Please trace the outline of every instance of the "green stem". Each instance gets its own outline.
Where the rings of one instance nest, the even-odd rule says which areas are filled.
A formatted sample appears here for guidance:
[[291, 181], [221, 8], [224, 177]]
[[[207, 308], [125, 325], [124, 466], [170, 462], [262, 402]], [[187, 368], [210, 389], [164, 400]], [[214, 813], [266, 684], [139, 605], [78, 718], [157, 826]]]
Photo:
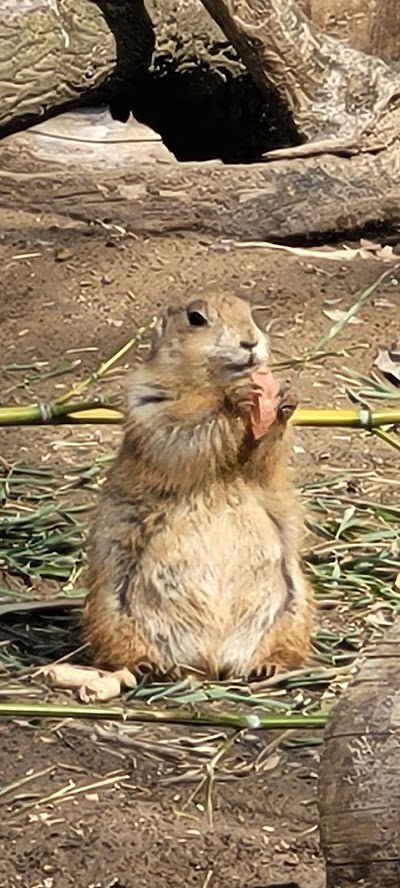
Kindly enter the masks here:
[[119, 349], [116, 353], [112, 354], [109, 358], [102, 362], [98, 369], [79, 382], [71, 389], [62, 395], [57, 400], [57, 404], [64, 404], [69, 401], [78, 394], [80, 394], [90, 385], [104, 376], [115, 364], [119, 360], [129, 351], [140, 343], [144, 335], [148, 333], [152, 327], [152, 323], [141, 327], [134, 336]]
[[396, 449], [400, 451], [400, 439], [395, 437], [389, 433], [379, 428], [373, 428], [373, 434], [380, 438], [382, 440]]
[[102, 401], [98, 398], [89, 401], [81, 402], [74, 404], [62, 404], [55, 401], [47, 403], [39, 403], [31, 405], [3, 407], [0, 408], [0, 426], [38, 425], [47, 424], [55, 424], [59, 422], [68, 422], [68, 414], [72, 412], [77, 413], [99, 409], [102, 405]]
[[321, 408], [323, 409], [298, 408], [293, 415], [290, 423], [296, 426], [323, 427], [346, 427], [356, 429], [364, 429], [369, 431], [378, 427], [388, 425], [400, 424], [400, 409], [371, 410], [367, 407], [361, 407], [357, 409], [341, 409], [335, 410]]
[[[66, 403], [55, 401], [45, 404], [38, 404], [23, 406], [0, 407], [0, 426], [21, 425], [62, 424], [120, 424], [123, 418], [121, 413], [116, 408], [104, 406], [99, 398], [88, 402]], [[374, 430], [382, 426], [389, 426], [400, 424], [400, 409], [372, 410], [365, 406], [358, 409], [340, 409], [336, 410], [320, 408], [313, 409], [307, 408], [297, 408], [290, 421], [292, 425], [310, 427], [344, 427], [356, 429]], [[381, 432], [382, 437], [387, 433]]]
[[318, 353], [327, 342], [331, 341], [334, 336], [341, 332], [344, 327], [354, 316], [379, 286], [382, 283], [393, 273], [393, 269], [386, 269], [370, 286], [360, 293], [357, 299], [342, 316], [339, 321], [335, 322], [324, 334], [320, 340], [316, 343], [309, 353], [311, 355]]
[[196, 724], [249, 729], [253, 730], [260, 729], [320, 729], [325, 727], [327, 712], [320, 711], [310, 716], [294, 715], [263, 715], [228, 712], [192, 711], [183, 709], [164, 709], [109, 707], [90, 705], [24, 703], [0, 702], [0, 717], [57, 718], [78, 718], [113, 719], [128, 722], [162, 722], [178, 724]]

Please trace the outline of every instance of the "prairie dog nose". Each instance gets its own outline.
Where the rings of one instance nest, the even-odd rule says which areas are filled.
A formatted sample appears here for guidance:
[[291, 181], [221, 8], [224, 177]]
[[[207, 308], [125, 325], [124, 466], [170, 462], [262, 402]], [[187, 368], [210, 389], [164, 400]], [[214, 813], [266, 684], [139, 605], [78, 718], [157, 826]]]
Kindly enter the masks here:
[[247, 350], [251, 351], [257, 347], [259, 341], [259, 337], [255, 335], [250, 336], [249, 334], [249, 337], [245, 339], [240, 341], [240, 347]]

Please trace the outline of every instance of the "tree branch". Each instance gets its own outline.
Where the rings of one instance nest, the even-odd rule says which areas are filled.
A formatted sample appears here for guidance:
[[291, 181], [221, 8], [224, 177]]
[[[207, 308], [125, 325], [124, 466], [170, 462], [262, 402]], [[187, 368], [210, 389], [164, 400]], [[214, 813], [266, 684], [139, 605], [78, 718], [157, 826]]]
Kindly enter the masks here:
[[398, 858], [398, 822], [400, 810], [400, 788], [398, 776], [398, 716], [400, 701], [399, 645], [400, 637], [400, 620], [398, 616], [385, 635], [367, 649], [360, 661], [358, 671], [351, 683], [329, 714], [320, 763], [319, 802], [321, 845], [327, 864], [327, 888], [352, 888], [359, 883], [377, 888], [397, 888], [399, 881]]
[[373, 127], [382, 112], [400, 92], [400, 71], [381, 60], [358, 51], [315, 28], [302, 13], [294, 0], [202, 0], [204, 5], [236, 49], [260, 88], [266, 91], [273, 83], [284, 102], [290, 109], [300, 133], [310, 140], [328, 139], [361, 144], [362, 136]]
[[397, 147], [376, 154], [359, 154], [348, 159], [327, 154], [314, 157], [246, 165], [224, 165], [218, 162], [194, 164], [129, 162], [115, 166], [105, 182], [102, 170], [63, 168], [61, 183], [59, 166], [48, 162], [29, 159], [23, 149], [10, 155], [5, 146], [0, 153], [0, 203], [3, 208], [15, 208], [43, 217], [46, 212], [89, 222], [105, 218], [136, 232], [202, 231], [216, 237], [305, 242], [383, 225], [393, 229], [400, 224], [400, 169]]
[[124, 78], [128, 82], [140, 65], [149, 63], [154, 46], [154, 36], [151, 23], [142, 0], [96, 0], [92, 2], [85, 0], [22, 0], [11, 0], [5, 4], [0, 2], [0, 138], [28, 127], [67, 108], [78, 101], [94, 102], [98, 92], [107, 84], [102, 95], [103, 100], [111, 90], [112, 81]]

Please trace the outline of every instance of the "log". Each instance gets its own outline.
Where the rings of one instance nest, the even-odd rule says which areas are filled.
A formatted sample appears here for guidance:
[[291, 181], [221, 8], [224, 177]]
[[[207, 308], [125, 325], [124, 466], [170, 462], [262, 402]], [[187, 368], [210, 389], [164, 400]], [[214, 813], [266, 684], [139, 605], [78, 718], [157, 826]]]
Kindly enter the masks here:
[[[381, 58], [387, 61], [400, 58], [400, 5], [397, 0], [298, 0], [299, 8], [316, 27], [341, 40], [345, 40], [351, 47]], [[212, 67], [217, 62], [220, 66], [239, 72], [244, 66], [233, 54], [231, 45], [221, 29], [209, 16], [199, 0], [147, 0], [146, 5], [155, 30], [157, 53], [168, 53], [183, 65], [194, 55]]]
[[200, 231], [218, 237], [300, 242], [337, 237], [337, 233], [349, 234], [386, 223], [396, 229], [400, 222], [400, 170], [397, 147], [377, 155], [369, 154], [347, 158], [325, 155], [290, 161], [286, 160], [250, 165], [224, 165], [216, 161], [197, 164], [157, 163], [133, 163], [113, 169], [112, 174], [88, 169], [78, 170], [62, 168], [45, 160], [33, 160], [20, 151], [6, 149], [6, 139], [0, 152], [0, 202], [2, 207], [31, 211], [35, 218], [46, 211], [81, 220], [106, 219], [126, 226], [130, 231], [164, 233], [176, 230]]
[[308, 18], [320, 29], [342, 40], [346, 40], [350, 46], [380, 58], [387, 61], [400, 59], [400, 3], [396, 0], [340, 0], [299, 0], [299, 5]]
[[[36, 191], [36, 212], [55, 200], [61, 213], [74, 213], [77, 218], [91, 218], [95, 205], [137, 230], [198, 229], [217, 235], [250, 239], [311, 240], [343, 234], [350, 235], [375, 226], [396, 227], [399, 221], [399, 197], [400, 71], [382, 61], [362, 54], [312, 27], [293, 0], [203, 0], [206, 7], [241, 54], [258, 85], [270, 96], [271, 82], [293, 114], [293, 118], [308, 142], [270, 153], [266, 164], [222, 168], [218, 165], [189, 164], [184, 167], [139, 164], [109, 185], [85, 174], [78, 198], [75, 180], [68, 189], [64, 168], [61, 190], [44, 175], [44, 190]], [[143, 34], [133, 26], [143, 0], [63, 0], [62, 11], [54, 0], [13, 0], [8, 0], [0, 13], [0, 25], [13, 26], [2, 45], [17, 47], [29, 34], [28, 51], [24, 44], [19, 67], [31, 52], [35, 77], [43, 65], [32, 50], [34, 22], [36, 43], [42, 54], [45, 48], [47, 100], [41, 95], [37, 114], [55, 113], [48, 106], [54, 98], [53, 61], [57, 61], [58, 94], [61, 105], [75, 88], [72, 71], [72, 88], [52, 44], [54, 29], [64, 40], [64, 52], [70, 50], [71, 40], [81, 39], [72, 12], [101, 9], [102, 19], [115, 37], [116, 61], [109, 85], [118, 71], [126, 86], [137, 70], [137, 56], [132, 60], [134, 41], [143, 53]], [[37, 82], [28, 77], [27, 94], [14, 111], [6, 101], [0, 114], [0, 135], [7, 126], [20, 129], [32, 115], [32, 91]], [[0, 180], [6, 204], [13, 206], [16, 199], [26, 204], [20, 168], [14, 170], [20, 179], [12, 185], [13, 164]], [[27, 8], [32, 15], [30, 29], [24, 31]], [[43, 8], [51, 18], [51, 39], [49, 17], [41, 31]], [[17, 93], [24, 78], [16, 73]], [[3, 170], [7, 170], [7, 153], [3, 157]], [[22, 29], [17, 36], [16, 21]], [[11, 72], [9, 58], [5, 70]], [[89, 70], [89, 79], [96, 76]]]
[[[140, 69], [149, 65], [154, 45], [152, 24], [142, 0], [13, 0], [4, 0], [0, 9], [0, 37], [2, 48], [0, 63], [0, 138], [81, 103], [108, 101], [117, 94], [120, 84], [126, 94]], [[292, 0], [260, 0], [256, 3], [222, 3], [218, 0], [206, 0], [205, 6], [224, 27], [225, 35], [197, 0], [148, 0], [148, 8], [157, 30], [157, 51], [170, 54], [183, 68], [195, 57], [215, 69], [238, 74], [244, 70], [243, 62], [232, 51], [229, 29], [236, 20], [244, 30], [231, 39], [252, 71], [250, 44], [266, 46], [265, 58], [272, 73], [272, 82], [279, 81], [283, 97], [301, 115], [300, 126], [309, 137], [312, 115], [320, 137], [341, 125], [343, 137], [344, 113], [338, 114], [338, 101], [343, 95], [343, 87], [335, 85], [340, 70], [350, 91], [347, 101], [358, 99], [360, 84], [371, 105], [391, 99], [391, 89], [386, 79], [394, 74], [376, 59], [370, 60], [312, 27]], [[389, 58], [400, 44], [400, 7], [396, 0], [371, 0], [366, 11], [364, 0], [350, 0], [351, 10], [343, 17], [344, 0], [300, 0], [300, 4], [313, 21], [352, 38], [356, 46], [363, 27], [358, 27], [361, 15], [364, 28], [363, 47], [380, 50]], [[319, 85], [321, 91], [311, 110], [307, 101]], [[354, 136], [354, 114], [347, 107], [348, 127]], [[265, 70], [262, 78], [269, 102], [272, 92]], [[363, 108], [364, 126], [371, 121], [371, 108]], [[226, 24], [232, 9], [236, 9], [227, 32]], [[332, 58], [335, 62], [335, 77], [329, 75]], [[326, 84], [320, 77], [323, 67]], [[296, 101], [306, 105], [296, 109]], [[256, 28], [251, 24], [255, 14]], [[392, 93], [398, 92], [394, 82]]]
[[142, 0], [63, 0], [4, 0], [0, 5], [0, 138], [25, 128], [79, 103], [93, 103], [98, 99], [108, 100], [122, 80], [128, 84], [140, 66], [149, 65], [154, 45], [154, 36], [151, 22]]
[[363, 151], [369, 144], [368, 138], [382, 118], [396, 106], [400, 90], [400, 73], [398, 67], [363, 53], [326, 34], [313, 25], [301, 11], [295, 0], [202, 0], [205, 6], [238, 52], [260, 89], [269, 95], [272, 83], [283, 102], [291, 111], [299, 132], [309, 141], [329, 141], [333, 148], [357, 148]]
[[327, 865], [327, 888], [354, 888], [358, 885], [368, 888], [398, 888], [400, 883], [400, 620], [398, 617], [386, 636], [368, 649], [353, 680], [331, 712], [327, 724], [320, 765], [319, 800], [321, 846]]

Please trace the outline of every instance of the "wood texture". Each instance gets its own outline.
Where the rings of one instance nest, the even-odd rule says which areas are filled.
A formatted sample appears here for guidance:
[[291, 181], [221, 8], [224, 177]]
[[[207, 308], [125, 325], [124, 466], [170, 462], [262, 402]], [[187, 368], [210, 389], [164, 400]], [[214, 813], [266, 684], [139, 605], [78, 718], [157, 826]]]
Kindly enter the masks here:
[[89, 93], [103, 86], [111, 75], [118, 79], [122, 77], [129, 81], [139, 64], [149, 64], [154, 43], [153, 31], [142, 0], [135, 0], [132, 4], [127, 0], [61, 0], [2, 0], [0, 6], [0, 138], [29, 126], [87, 96], [89, 101]]
[[291, 111], [299, 132], [308, 140], [330, 139], [343, 145], [360, 142], [361, 136], [372, 129], [386, 107], [400, 90], [400, 74], [378, 58], [363, 54], [315, 27], [301, 11], [295, 0], [229, 0], [202, 0], [205, 6], [238, 52], [261, 90], [270, 91], [272, 83], [284, 103]]
[[299, 0], [299, 4], [303, 11], [312, 21], [315, 25], [333, 36], [346, 41], [353, 47], [370, 54], [375, 55], [387, 61], [400, 59], [400, 4], [397, 0], [342, 0]]
[[[311, 20], [314, 25], [340, 40], [344, 40], [352, 47], [387, 60], [400, 58], [400, 5], [398, 0], [297, 0], [299, 8]], [[196, 55], [209, 64], [219, 55], [218, 62], [229, 69], [237, 71], [239, 67], [229, 50], [230, 45], [221, 30], [206, 12], [199, 0], [146, 0], [146, 5], [155, 28], [157, 52], [169, 52], [179, 59], [191, 56], [195, 47]], [[207, 51], [214, 44], [212, 54]]]
[[398, 618], [385, 637], [367, 652], [354, 679], [331, 713], [325, 733], [325, 741], [321, 757], [319, 795], [321, 844], [327, 865], [327, 888], [349, 888], [361, 884], [366, 888], [394, 888], [400, 884], [400, 621]]
[[49, 211], [83, 220], [103, 218], [125, 225], [130, 231], [163, 232], [178, 230], [201, 231], [218, 237], [302, 242], [349, 232], [383, 222], [394, 227], [400, 223], [400, 170], [398, 148], [376, 155], [362, 155], [347, 159], [327, 155], [290, 161], [277, 161], [262, 164], [225, 166], [218, 162], [195, 164], [145, 163], [131, 164], [108, 175], [102, 172], [67, 170], [45, 161], [34, 161], [21, 150], [10, 155], [5, 146], [0, 152], [0, 202], [3, 208], [18, 206], [37, 215]]

